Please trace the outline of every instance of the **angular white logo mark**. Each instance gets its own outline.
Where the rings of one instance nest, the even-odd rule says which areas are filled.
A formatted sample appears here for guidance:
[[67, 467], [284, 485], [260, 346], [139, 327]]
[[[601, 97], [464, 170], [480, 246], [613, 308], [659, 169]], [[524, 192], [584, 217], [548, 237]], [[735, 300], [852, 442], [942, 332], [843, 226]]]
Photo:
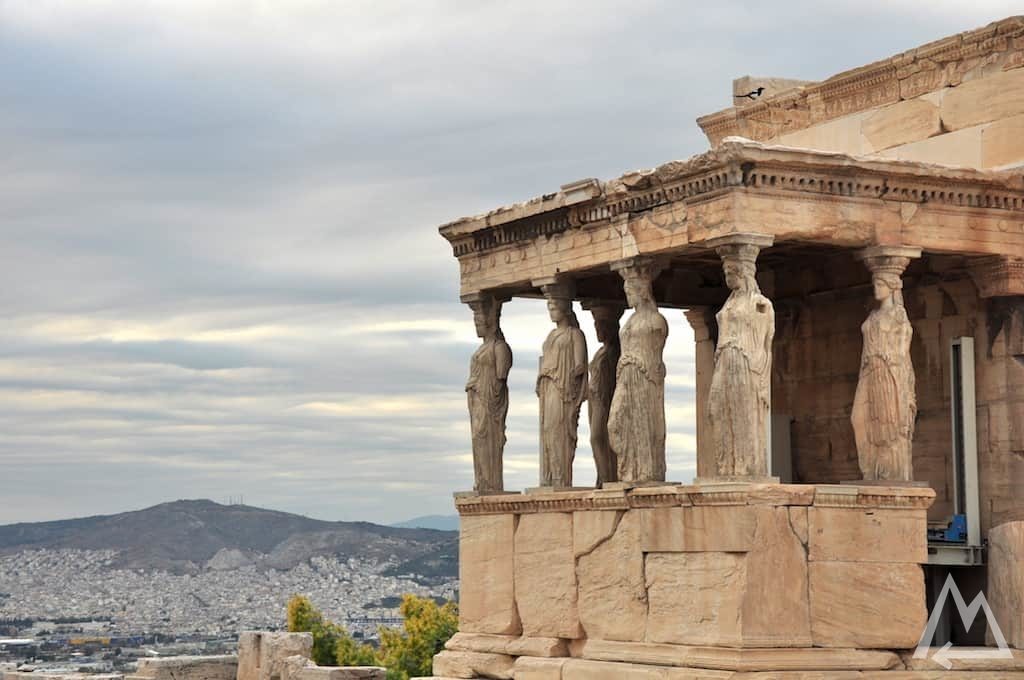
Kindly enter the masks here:
[[952, 660], [961, 659], [1013, 659], [1013, 655], [998, 624], [983, 592], [980, 592], [969, 606], [966, 602], [950, 574], [938, 596], [924, 632], [914, 653], [914, 658], [921, 659], [926, 658], [933, 641], [947, 599], [951, 594], [965, 629], [970, 629], [976, 619], [979, 609], [983, 609], [990, 630], [999, 649], [969, 649], [957, 650], [952, 648], [952, 643], [947, 643], [934, 654], [932, 659], [948, 671], [952, 666]]

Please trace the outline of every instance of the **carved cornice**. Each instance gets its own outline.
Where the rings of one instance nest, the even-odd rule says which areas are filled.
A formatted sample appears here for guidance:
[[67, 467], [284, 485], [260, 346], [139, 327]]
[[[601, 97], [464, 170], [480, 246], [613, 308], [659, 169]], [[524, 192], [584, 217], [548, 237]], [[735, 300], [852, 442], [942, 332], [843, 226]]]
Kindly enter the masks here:
[[1024, 17], [1009, 17], [979, 29], [938, 40], [881, 61], [838, 74], [822, 82], [786, 91], [740, 108], [733, 107], [698, 118], [698, 123], [714, 146], [728, 136], [738, 135], [761, 141], [849, 114], [915, 97], [945, 87], [958, 85], [968, 71], [977, 67], [1010, 69], [1024, 65]]
[[497, 495], [457, 495], [455, 505], [460, 515], [521, 514], [604, 510], [620, 510], [686, 506], [731, 505], [805, 506], [904, 509], [928, 509], [936, 495], [932, 489], [919, 487], [889, 487], [844, 485], [732, 484], [674, 485], [646, 487], [631, 489], [551, 492]]
[[1024, 296], [1024, 259], [1004, 256], [992, 256], [990, 257], [978, 258], [969, 263], [968, 270], [979, 291], [980, 297], [984, 298], [1018, 296]]
[[689, 206], [735, 190], [801, 200], [880, 200], [893, 203], [930, 204], [957, 210], [968, 209], [993, 210], [1024, 215], [1024, 181], [1007, 173], [1000, 173], [769, 146], [744, 140], [727, 141], [713, 150], [684, 161], [674, 161], [647, 171], [634, 172], [601, 184], [598, 195], [589, 183], [588, 190], [594, 197], [570, 205], [566, 195], [560, 192], [477, 216], [458, 220], [441, 227], [439, 232], [451, 243], [456, 257], [496, 251], [574, 229], [585, 229], [672, 204], [684, 210]]

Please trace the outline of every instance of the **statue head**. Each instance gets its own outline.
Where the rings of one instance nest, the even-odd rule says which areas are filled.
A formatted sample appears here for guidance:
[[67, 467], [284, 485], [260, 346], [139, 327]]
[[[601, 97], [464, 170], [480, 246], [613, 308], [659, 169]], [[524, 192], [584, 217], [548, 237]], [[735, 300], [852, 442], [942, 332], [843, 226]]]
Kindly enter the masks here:
[[879, 270], [873, 276], [873, 286], [874, 298], [880, 302], [893, 298], [895, 294], [901, 291], [903, 286], [902, 278], [899, 273]]
[[760, 250], [759, 246], [746, 244], [727, 244], [717, 249], [722, 259], [726, 285], [731, 291], [759, 291], [756, 279], [756, 259]]
[[570, 298], [554, 297], [549, 297], [547, 301], [547, 306], [551, 320], [556, 324], [573, 319], [574, 317], [571, 306], [572, 302]]
[[595, 329], [598, 341], [604, 344], [611, 342], [617, 342], [619, 335], [619, 323], [624, 310], [623, 306], [616, 304], [600, 304], [590, 308], [595, 324]]
[[482, 296], [477, 300], [469, 303], [473, 311], [474, 322], [476, 331], [478, 337], [486, 339], [500, 334], [500, 315], [502, 302], [490, 296]]

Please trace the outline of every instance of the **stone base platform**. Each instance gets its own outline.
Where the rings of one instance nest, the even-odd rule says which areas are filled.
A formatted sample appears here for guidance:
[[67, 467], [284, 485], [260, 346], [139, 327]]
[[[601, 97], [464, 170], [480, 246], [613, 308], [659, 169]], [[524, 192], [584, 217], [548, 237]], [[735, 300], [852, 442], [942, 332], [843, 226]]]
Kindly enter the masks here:
[[[949, 673], [939, 665], [905, 658], [902, 651], [916, 647], [927, 620], [922, 563], [927, 561], [927, 511], [935, 495], [929, 488], [840, 485], [796, 485], [736, 482], [699, 485], [674, 485], [457, 498], [461, 519], [460, 556], [460, 632], [434, 660], [436, 678], [513, 678], [523, 680], [722, 678], [893, 678], [986, 677], [980, 660]], [[993, 677], [1024, 677], [1024, 665], [1007, 667], [1004, 659]]]
[[498, 678], [514, 680], [866, 680], [877, 678], [884, 680], [938, 680], [975, 678], [979, 680], [1005, 680], [1024, 679], [1024, 653], [1012, 650], [1012, 658], [955, 658], [959, 655], [970, 656], [980, 651], [990, 655], [997, 650], [956, 648], [947, 651], [953, 658], [945, 659], [949, 670], [939, 663], [943, 650], [930, 648], [925, 659], [914, 659], [912, 650], [899, 653], [873, 650], [841, 649], [747, 649], [704, 648], [591, 641], [548, 651], [568, 651], [570, 656], [511, 656], [507, 654], [469, 650], [506, 648], [510, 644], [525, 648], [551, 646], [549, 641], [512, 638], [502, 641], [495, 636], [460, 635], [453, 638], [448, 650], [435, 657], [435, 674], [430, 680]]

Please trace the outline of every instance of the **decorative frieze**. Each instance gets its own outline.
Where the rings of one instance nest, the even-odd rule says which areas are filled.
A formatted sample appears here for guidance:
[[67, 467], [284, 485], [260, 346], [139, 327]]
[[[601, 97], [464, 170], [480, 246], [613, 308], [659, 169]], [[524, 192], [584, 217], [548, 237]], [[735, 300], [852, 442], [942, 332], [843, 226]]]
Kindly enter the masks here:
[[890, 487], [884, 486], [756, 484], [737, 482], [712, 484], [651, 486], [627, 489], [581, 490], [519, 494], [491, 495], [458, 494], [454, 502], [460, 515], [525, 514], [548, 512], [573, 512], [591, 510], [625, 510], [633, 508], [649, 508], [744, 505], [769, 506], [804, 506], [903, 509], [927, 509], [935, 499], [935, 491], [926, 487]]
[[1012, 17], [977, 30], [945, 38], [876, 63], [838, 74], [826, 80], [759, 100], [756, 104], [727, 109], [698, 118], [698, 123], [714, 146], [730, 135], [741, 135], [759, 141], [766, 141], [786, 132], [796, 130], [854, 113], [912, 98], [946, 87], [960, 85], [974, 68], [993, 65], [1008, 70], [1019, 67], [1024, 61], [1019, 42], [1024, 32], [1024, 20], [1020, 17]]

